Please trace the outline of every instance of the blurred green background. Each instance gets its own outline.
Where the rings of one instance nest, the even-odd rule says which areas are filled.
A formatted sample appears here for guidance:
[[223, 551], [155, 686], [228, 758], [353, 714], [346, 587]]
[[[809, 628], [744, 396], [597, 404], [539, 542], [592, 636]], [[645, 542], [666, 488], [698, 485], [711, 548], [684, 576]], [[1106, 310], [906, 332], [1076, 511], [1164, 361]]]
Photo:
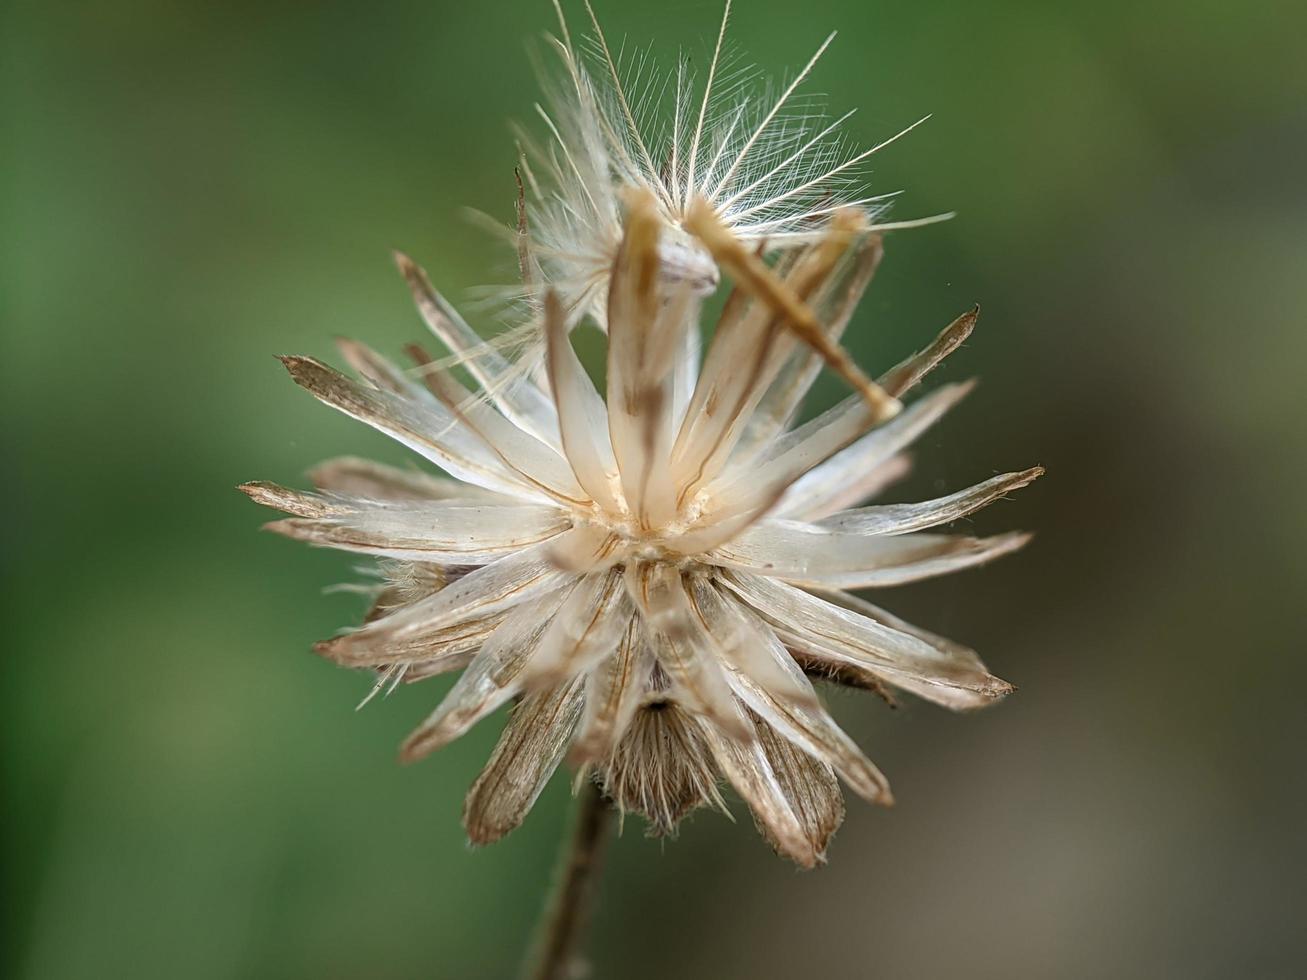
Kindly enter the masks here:
[[[979, 571], [897, 590], [881, 599], [905, 617], [974, 645], [1020, 691], [995, 710], [961, 718], [916, 702], [892, 713], [869, 696], [833, 695], [834, 711], [891, 777], [900, 805], [884, 812], [853, 802], [826, 869], [803, 874], [773, 857], [748, 824], [699, 813], [673, 843], [646, 840], [634, 819], [612, 851], [592, 942], [596, 977], [1286, 977], [1303, 975], [1302, 599], [1307, 535], [1302, 373], [1307, 361], [1307, 83], [1301, 55], [1307, 11], [1300, 3], [739, 0], [732, 37], [773, 74], [798, 68], [832, 27], [842, 31], [811, 82], [838, 109], [860, 106], [849, 133], [866, 146], [931, 111], [932, 122], [874, 158], [873, 188], [903, 190], [898, 217], [957, 209], [956, 221], [896, 236], [851, 335], [863, 363], [887, 367], [976, 300], [984, 306], [979, 332], [939, 375], [984, 379], [967, 404], [926, 439], [899, 500], [959, 488], [998, 472], [1044, 463], [1048, 477], [976, 519], [979, 529], [1034, 528], [1029, 551]], [[536, 91], [525, 47], [553, 24], [546, 3], [7, 2], [0, 22], [4, 483], [11, 496], [4, 546], [7, 629], [3, 666], [5, 974], [36, 979], [96, 977], [498, 978], [512, 975], [541, 900], [570, 797], [557, 777], [523, 829], [489, 850], [469, 851], [459, 825], [461, 798], [496, 738], [497, 719], [418, 767], [397, 767], [394, 748], [448, 682], [418, 684], [354, 714], [369, 680], [314, 658], [308, 646], [358, 616], [358, 599], [318, 589], [350, 577], [351, 560], [257, 532], [266, 515], [232, 489], [252, 477], [296, 484], [314, 461], [346, 452], [401, 458], [381, 437], [317, 405], [291, 384], [273, 353], [333, 355], [333, 335], [358, 335], [389, 351], [422, 333], [387, 250], [409, 250], [451, 296], [511, 276], [512, 257], [460, 215], [466, 204], [508, 220], [514, 195], [508, 118], [528, 119]], [[717, 4], [598, 2], [609, 33], [702, 58], [717, 24]]]

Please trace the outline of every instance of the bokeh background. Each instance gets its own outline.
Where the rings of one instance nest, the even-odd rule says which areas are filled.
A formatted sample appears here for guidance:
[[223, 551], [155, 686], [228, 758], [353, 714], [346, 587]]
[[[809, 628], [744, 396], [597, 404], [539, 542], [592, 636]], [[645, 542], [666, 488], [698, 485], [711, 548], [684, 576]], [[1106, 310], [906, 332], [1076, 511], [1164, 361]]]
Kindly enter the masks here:
[[[979, 529], [1034, 528], [1035, 544], [1000, 564], [881, 597], [904, 616], [973, 645], [1021, 690], [998, 708], [968, 717], [836, 693], [832, 707], [893, 780], [900, 805], [884, 812], [853, 802], [826, 869], [802, 874], [772, 856], [747, 820], [699, 813], [674, 843], [646, 840], [634, 819], [613, 848], [592, 941], [595, 977], [1199, 978], [1303, 976], [1303, 780], [1304, 368], [1307, 363], [1307, 83], [1301, 56], [1307, 9], [1298, 3], [739, 0], [732, 36], [744, 53], [775, 74], [798, 68], [832, 27], [842, 31], [811, 82], [838, 109], [860, 106], [849, 133], [866, 146], [930, 111], [932, 121], [874, 159], [872, 187], [904, 190], [899, 217], [957, 209], [956, 221], [897, 235], [851, 335], [863, 363], [888, 366], [977, 300], [982, 326], [939, 377], [984, 379], [968, 403], [925, 441], [900, 499], [959, 488], [998, 472], [1044, 463], [1048, 477], [975, 519]], [[448, 682], [419, 684], [355, 714], [368, 680], [315, 659], [308, 646], [358, 616], [357, 598], [318, 591], [350, 576], [350, 560], [257, 532], [266, 515], [232, 489], [248, 478], [294, 483], [319, 458], [350, 452], [400, 458], [379, 436], [318, 406], [289, 382], [273, 353], [332, 354], [333, 335], [360, 335], [391, 352], [422, 331], [387, 252], [404, 247], [455, 297], [511, 275], [512, 256], [462, 217], [465, 204], [508, 220], [514, 195], [508, 118], [529, 119], [536, 90], [525, 48], [553, 25], [548, 3], [6, 2], [0, 26], [3, 376], [6, 624], [3, 663], [5, 974], [43, 980], [90, 977], [504, 978], [515, 972], [567, 820], [568, 784], [556, 778], [524, 828], [490, 850], [470, 851], [459, 828], [460, 798], [494, 743], [498, 718], [418, 767], [397, 767], [393, 749]], [[719, 15], [717, 4], [596, 2], [611, 34], [704, 58]]]

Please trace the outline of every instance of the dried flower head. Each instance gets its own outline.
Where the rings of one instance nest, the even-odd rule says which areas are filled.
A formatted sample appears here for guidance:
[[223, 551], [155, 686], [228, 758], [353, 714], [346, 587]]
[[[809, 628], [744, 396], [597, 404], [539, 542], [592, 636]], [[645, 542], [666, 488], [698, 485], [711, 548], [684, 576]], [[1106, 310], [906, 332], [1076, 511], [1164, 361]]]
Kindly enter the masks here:
[[[578, 50], [558, 1], [554, 0], [561, 31], [548, 40], [563, 69], [558, 77], [542, 72], [548, 106], [536, 106], [548, 136], [542, 143], [523, 130], [518, 237], [522, 285], [510, 294], [527, 301], [526, 327], [507, 337], [539, 351], [540, 303], [545, 289], [556, 291], [569, 318], [588, 313], [602, 328], [606, 321], [608, 273], [621, 241], [624, 198], [633, 188], [649, 192], [661, 223], [659, 274], [706, 296], [718, 288], [719, 268], [710, 251], [684, 226], [693, 201], [703, 198], [734, 237], [750, 248], [782, 251], [817, 242], [831, 214], [855, 206], [875, 220], [894, 194], [868, 196], [859, 192], [858, 171], [873, 153], [915, 128], [919, 122], [875, 146], [858, 151], [839, 135], [852, 112], [831, 119], [799, 91], [835, 35], [829, 35], [798, 74], [783, 87], [759, 84], [750, 72], [736, 69], [724, 47], [732, 4], [727, 0], [701, 92], [686, 59], [681, 59], [673, 78], [666, 77], [639, 55], [622, 66], [587, 0], [592, 36]], [[923, 221], [877, 227], [907, 227]]]
[[377, 670], [378, 686], [462, 671], [446, 698], [404, 744], [402, 758], [415, 760], [448, 743], [501, 706], [516, 702], [494, 754], [467, 798], [463, 820], [473, 842], [492, 842], [518, 825], [563, 757], [594, 777], [619, 808], [644, 815], [654, 833], [668, 833], [694, 807], [723, 805], [717, 789], [723, 778], [738, 792], [777, 851], [806, 867], [820, 862], [844, 811], [836, 776], [869, 802], [890, 803], [887, 780], [824, 710], [808, 675], [881, 691], [896, 687], [955, 710], [986, 705], [1010, 691], [969, 649], [915, 628], [851, 593], [972, 567], [1021, 547], [1025, 534], [977, 538], [924, 532], [964, 516], [1037, 477], [1039, 469], [1001, 476], [944, 498], [917, 504], [862, 506], [866, 499], [905, 471], [903, 449], [970, 389], [947, 385], [901, 410], [899, 399], [971, 331], [975, 313], [958, 318], [934, 343], [809, 423], [792, 424], [822, 358], [804, 339], [816, 329], [828, 345], [837, 341], [880, 259], [881, 243], [859, 212], [837, 212], [821, 237], [773, 268], [756, 259], [704, 201], [689, 207], [683, 224], [698, 248], [740, 270], [705, 354], [699, 355], [700, 284], [668, 275], [664, 205], [648, 190], [631, 197], [607, 284], [607, 395], [600, 395], [570, 344], [568, 311], [556, 293], [545, 293], [546, 379], [538, 384], [482, 343], [411, 262], [399, 258], [423, 318], [444, 347], [463, 358], [480, 396], [416, 347], [417, 373], [404, 372], [359, 343], [342, 343], [343, 355], [362, 378], [355, 381], [308, 357], [283, 358], [294, 380], [323, 402], [395, 438], [449, 474], [439, 477], [345, 458], [314, 469], [315, 494], [256, 482], [241, 488], [256, 500], [293, 515], [268, 527], [312, 544], [378, 556], [384, 577], [366, 624], [317, 647], [338, 664]]

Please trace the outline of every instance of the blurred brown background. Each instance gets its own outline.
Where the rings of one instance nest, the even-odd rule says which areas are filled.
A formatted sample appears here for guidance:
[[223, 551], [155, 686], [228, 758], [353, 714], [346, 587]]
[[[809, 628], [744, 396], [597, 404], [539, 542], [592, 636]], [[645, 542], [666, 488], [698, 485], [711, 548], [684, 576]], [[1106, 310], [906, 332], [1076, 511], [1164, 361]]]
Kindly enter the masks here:
[[[888, 366], [976, 300], [984, 307], [978, 334], [939, 374], [984, 379], [967, 404], [926, 439], [899, 500], [956, 488], [1038, 462], [1050, 475], [975, 520], [979, 529], [1034, 528], [1035, 544], [995, 566], [880, 596], [901, 615], [973, 645], [1021, 690], [1000, 707], [971, 717], [835, 694], [834, 710], [893, 780], [899, 806], [878, 812], [854, 801], [826, 869], [802, 874], [773, 857], [748, 824], [701, 813], [669, 844], [646, 840], [634, 819], [614, 848], [593, 936], [596, 977], [1290, 978], [1303, 975], [1303, 594], [1307, 257], [1305, 7], [1281, 3], [739, 0], [732, 37], [773, 74], [800, 66], [831, 27], [842, 33], [812, 79], [837, 110], [860, 105], [849, 132], [866, 146], [930, 111], [934, 120], [874, 159], [873, 188], [903, 190], [898, 217], [957, 209], [956, 221], [897, 235], [851, 335], [863, 363]], [[37, 979], [130, 977], [496, 978], [513, 975], [547, 880], [569, 800], [560, 776], [523, 829], [492, 849], [470, 852], [459, 829], [460, 798], [494, 743], [496, 720], [414, 769], [395, 766], [393, 749], [448, 682], [416, 685], [355, 715], [368, 681], [315, 659], [308, 646], [357, 616], [357, 599], [318, 591], [350, 576], [350, 560], [257, 533], [264, 516], [231, 488], [250, 477], [297, 483], [309, 464], [346, 451], [400, 458], [380, 437], [314, 404], [286, 379], [273, 353], [332, 354], [332, 335], [357, 334], [391, 351], [421, 331], [387, 251], [406, 248], [452, 296], [511, 275], [512, 258], [460, 216], [464, 204], [508, 219], [514, 194], [508, 117], [529, 118], [536, 93], [524, 44], [552, 26], [549, 4], [67, 2], [11, 0], [0, 7], [3, 397], [8, 628], [3, 663], [5, 974]], [[704, 56], [719, 14], [717, 4], [601, 2], [610, 33]]]

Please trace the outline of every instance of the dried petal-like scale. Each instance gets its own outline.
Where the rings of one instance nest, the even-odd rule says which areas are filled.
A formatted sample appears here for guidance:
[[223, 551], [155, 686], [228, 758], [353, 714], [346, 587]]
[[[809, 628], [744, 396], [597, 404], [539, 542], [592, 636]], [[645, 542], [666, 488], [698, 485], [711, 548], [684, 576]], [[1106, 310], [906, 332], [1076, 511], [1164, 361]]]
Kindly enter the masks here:
[[[858, 392], [809, 423], [792, 423], [822, 361], [846, 368], [837, 341], [881, 254], [881, 240], [840, 215], [820, 238], [774, 266], [755, 266], [729, 230], [706, 214], [689, 224], [703, 235], [705, 252], [728, 257], [740, 280], [701, 359], [698, 340], [700, 290], [668, 273], [666, 230], [656, 199], [632, 195], [607, 284], [607, 389], [599, 393], [570, 347], [574, 313], [550, 293], [543, 304], [547, 350], [537, 382], [493, 353], [468, 360], [475, 388], [470, 390], [420, 350], [416, 374], [351, 341], [341, 348], [360, 380], [351, 380], [312, 358], [285, 358], [293, 378], [321, 401], [391, 436], [446, 472], [439, 476], [346, 458], [323, 463], [311, 473], [317, 493], [252, 482], [241, 488], [255, 500], [293, 515], [268, 527], [293, 539], [379, 558], [382, 579], [364, 624], [317, 646], [331, 660], [380, 672], [377, 688], [461, 670], [445, 700], [404, 743], [403, 759], [421, 759], [503, 706], [513, 706], [497, 749], [465, 801], [464, 823], [475, 844], [494, 841], [520, 824], [554, 769], [565, 758], [596, 780], [618, 807], [644, 815], [653, 833], [668, 834], [696, 806], [723, 807], [718, 784], [730, 783], [776, 850], [807, 868], [821, 862], [843, 815], [840, 780], [869, 802], [891, 803], [888, 781], [824, 710], [810, 675], [882, 692], [897, 688], [957, 710], [990, 704], [1010, 691], [969, 649], [908, 625], [848, 591], [947, 573], [998, 557], [1024, 544], [1024, 534], [978, 539], [931, 532], [1034, 480], [1038, 468], [993, 478], [950, 496], [919, 504], [865, 505], [868, 495], [904, 473], [904, 449], [970, 389], [950, 384], [901, 409], [899, 399], [973, 329], [975, 312], [958, 319], [935, 342], [874, 382], [855, 369], [842, 371]], [[411, 261], [399, 260], [426, 323], [454, 356], [475, 351], [475, 336]]]

